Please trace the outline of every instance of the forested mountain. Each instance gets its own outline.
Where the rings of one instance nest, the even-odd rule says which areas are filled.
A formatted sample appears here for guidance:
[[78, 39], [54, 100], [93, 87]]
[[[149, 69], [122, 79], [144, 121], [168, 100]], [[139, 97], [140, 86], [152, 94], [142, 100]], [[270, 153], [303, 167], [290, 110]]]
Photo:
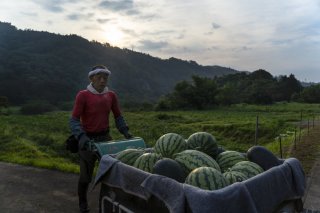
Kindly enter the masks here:
[[162, 95], [169, 93], [174, 87], [177, 82], [191, 79], [192, 75], [207, 77], [221, 76], [226, 74], [237, 73], [237, 71], [232, 69], [218, 66], [202, 66], [193, 61], [186, 61], [175, 58], [171, 58], [165, 60], [142, 53], [137, 52], [127, 49], [122, 49], [105, 44], [93, 41], [89, 41], [77, 35], [62, 35], [44, 32], [29, 30], [20, 30], [8, 23], [0, 22], [0, 96], [4, 96], [8, 98], [9, 102], [13, 104], [23, 104], [29, 101], [36, 100], [44, 100], [54, 103], [72, 101], [76, 93], [80, 89], [85, 88], [88, 83], [87, 75], [91, 66], [98, 64], [105, 64], [112, 72], [111, 78], [109, 86], [119, 94], [120, 98], [128, 101], [155, 101]]

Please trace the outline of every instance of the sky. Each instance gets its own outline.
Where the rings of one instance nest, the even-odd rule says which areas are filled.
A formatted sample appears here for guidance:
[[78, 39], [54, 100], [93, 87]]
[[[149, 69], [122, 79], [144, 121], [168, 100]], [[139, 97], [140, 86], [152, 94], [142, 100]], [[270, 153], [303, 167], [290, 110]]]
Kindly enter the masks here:
[[252, 71], [263, 69], [276, 76], [293, 74], [298, 80], [309, 82], [320, 82], [320, 0], [289, 0], [283, 1], [271, 0], [123, 0], [1, 0], [0, 7], [0, 21], [10, 23], [20, 29], [30, 29], [40, 31], [46, 31], [63, 35], [76, 34], [85, 38], [90, 41], [94, 40], [103, 43], [108, 43], [113, 46], [130, 49], [164, 59], [173, 57], [185, 60], [192, 60], [202, 65], [217, 65], [232, 68], [241, 71]]

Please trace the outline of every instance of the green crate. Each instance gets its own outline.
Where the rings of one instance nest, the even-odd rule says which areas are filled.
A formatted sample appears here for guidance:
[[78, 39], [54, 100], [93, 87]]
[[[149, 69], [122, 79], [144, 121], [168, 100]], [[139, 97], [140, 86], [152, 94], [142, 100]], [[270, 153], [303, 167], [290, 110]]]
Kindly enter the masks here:
[[131, 139], [117, 140], [105, 142], [97, 142], [93, 143], [94, 147], [93, 149], [101, 156], [105, 155], [106, 154], [115, 154], [123, 150], [130, 148], [147, 148], [143, 139], [139, 137], [136, 137]]

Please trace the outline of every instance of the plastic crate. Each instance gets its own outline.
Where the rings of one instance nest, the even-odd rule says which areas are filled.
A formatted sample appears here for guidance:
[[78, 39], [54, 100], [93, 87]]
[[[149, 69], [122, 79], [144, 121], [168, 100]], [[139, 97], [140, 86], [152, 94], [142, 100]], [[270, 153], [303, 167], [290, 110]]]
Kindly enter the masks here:
[[100, 157], [106, 154], [115, 154], [123, 150], [131, 148], [147, 148], [143, 139], [139, 137], [134, 137], [136, 138], [121, 140], [117, 140], [105, 142], [94, 142], [92, 145], [92, 150], [97, 152], [97, 153]]

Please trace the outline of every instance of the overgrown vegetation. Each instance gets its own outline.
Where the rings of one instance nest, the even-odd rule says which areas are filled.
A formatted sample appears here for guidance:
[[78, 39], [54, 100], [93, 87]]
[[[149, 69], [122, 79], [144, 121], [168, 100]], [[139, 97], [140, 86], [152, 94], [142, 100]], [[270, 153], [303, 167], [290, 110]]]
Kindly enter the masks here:
[[[287, 103], [280, 103], [268, 106], [247, 105], [243, 104], [229, 107], [222, 107], [209, 111], [145, 111], [125, 112], [124, 115], [130, 127], [132, 134], [143, 138], [149, 147], [152, 147], [160, 136], [166, 133], [173, 132], [180, 134], [187, 139], [193, 132], [204, 131], [211, 133], [216, 137], [218, 144], [226, 149], [237, 150], [242, 152], [246, 151], [255, 144], [255, 134], [256, 116], [259, 115], [259, 131], [258, 144], [265, 146], [279, 156], [279, 146], [278, 142], [275, 138], [281, 134], [294, 131], [298, 122], [300, 121], [301, 111], [302, 109], [303, 120], [317, 118], [320, 111], [319, 105], [311, 104]], [[24, 115], [20, 114], [0, 115], [0, 160], [5, 161], [71, 172], [78, 172], [78, 155], [68, 153], [65, 149], [64, 141], [70, 135], [68, 124], [70, 112], [51, 112], [40, 115]], [[292, 134], [283, 139], [284, 150], [289, 150], [288, 147], [292, 145]], [[114, 139], [121, 139], [122, 137], [115, 128], [113, 123], [111, 123], [111, 134]]]
[[264, 105], [282, 101], [283, 102], [289, 102], [294, 101], [310, 103], [319, 103], [320, 85], [313, 85], [309, 87], [303, 88], [298, 80], [291, 74], [288, 78], [287, 76], [273, 77], [271, 74], [264, 70], [258, 70], [251, 73], [240, 73], [232, 74], [220, 77], [210, 78], [195, 76], [192, 77], [192, 81], [183, 81], [177, 84], [172, 92], [159, 100], [156, 109], [161, 110], [186, 109], [211, 109], [221, 105], [229, 105], [242, 103], [253, 104], [259, 104]]

